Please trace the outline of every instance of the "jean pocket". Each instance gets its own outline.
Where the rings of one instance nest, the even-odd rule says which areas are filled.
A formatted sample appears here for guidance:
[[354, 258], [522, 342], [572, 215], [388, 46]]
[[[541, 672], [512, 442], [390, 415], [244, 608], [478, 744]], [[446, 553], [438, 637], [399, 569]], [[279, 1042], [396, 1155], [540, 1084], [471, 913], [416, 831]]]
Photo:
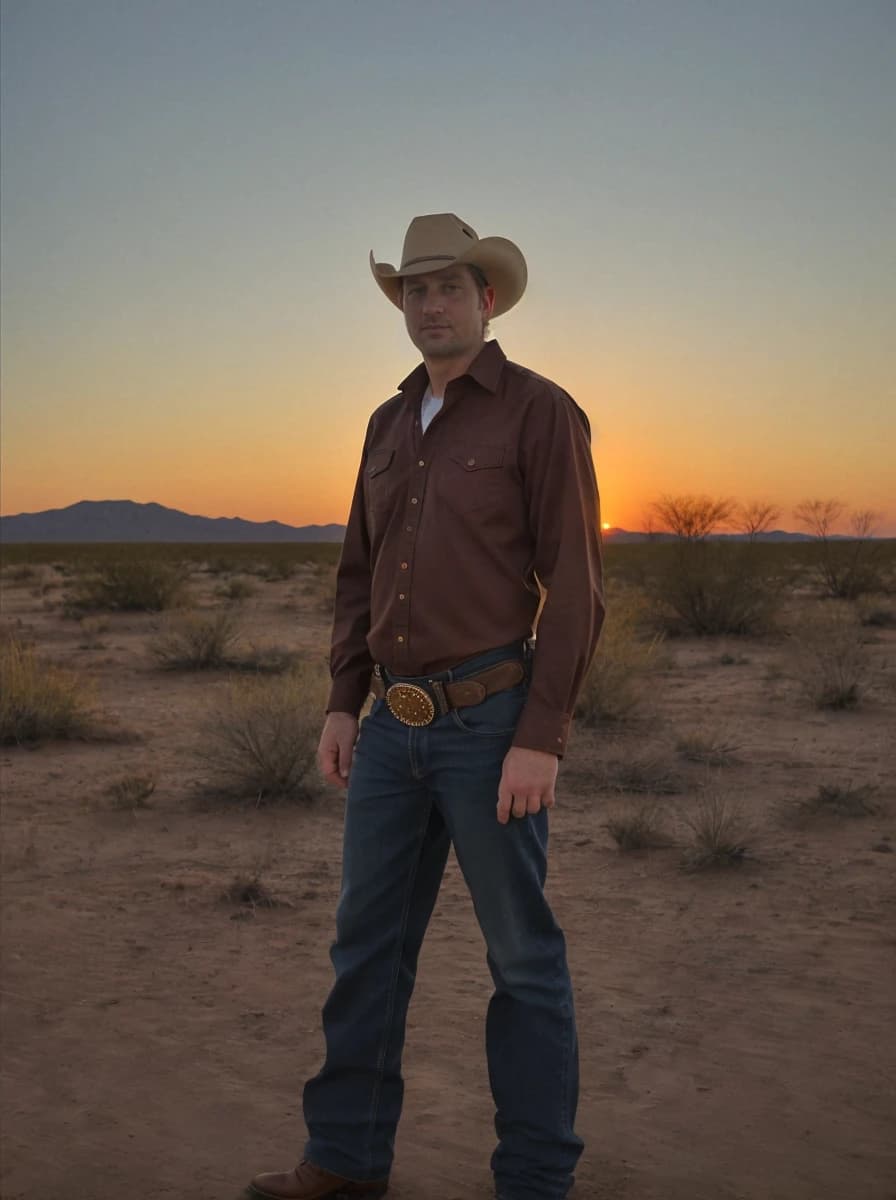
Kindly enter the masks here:
[[507, 736], [515, 731], [526, 699], [528, 689], [524, 683], [515, 687], [498, 692], [478, 704], [451, 710], [451, 716], [455, 724], [466, 733], [483, 737]]

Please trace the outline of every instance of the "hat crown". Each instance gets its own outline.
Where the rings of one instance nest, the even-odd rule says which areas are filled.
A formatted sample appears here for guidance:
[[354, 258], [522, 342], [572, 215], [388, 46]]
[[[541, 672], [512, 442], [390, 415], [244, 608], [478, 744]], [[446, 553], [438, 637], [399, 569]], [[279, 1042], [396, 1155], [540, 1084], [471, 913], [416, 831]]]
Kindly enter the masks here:
[[468, 252], [479, 239], [474, 229], [451, 212], [414, 217], [409, 226], [404, 241], [400, 271], [421, 262], [453, 261]]

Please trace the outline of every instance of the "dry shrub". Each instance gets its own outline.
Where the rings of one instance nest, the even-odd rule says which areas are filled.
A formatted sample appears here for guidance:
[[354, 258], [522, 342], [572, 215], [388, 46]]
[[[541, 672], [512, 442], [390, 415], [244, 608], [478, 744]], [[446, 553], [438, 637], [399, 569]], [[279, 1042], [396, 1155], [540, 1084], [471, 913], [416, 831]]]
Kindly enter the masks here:
[[665, 795], [678, 794], [681, 790], [681, 782], [662, 750], [647, 748], [622, 759], [609, 762], [599, 767], [598, 782], [602, 788], [623, 793]]
[[156, 777], [153, 773], [126, 775], [112, 782], [104, 789], [104, 793], [110, 798], [115, 808], [130, 810], [149, 807], [147, 801], [156, 789]]
[[864, 596], [859, 599], [856, 606], [859, 621], [863, 626], [877, 628], [896, 628], [896, 607], [885, 596]]
[[643, 702], [647, 691], [647, 676], [659, 663], [659, 654], [662, 641], [661, 635], [643, 636], [642, 630], [646, 607], [643, 598], [629, 595], [611, 599], [595, 656], [582, 684], [575, 711], [576, 720], [586, 726], [595, 726], [602, 721], [617, 720], [630, 716]]
[[172, 669], [215, 669], [232, 665], [234, 660], [229, 652], [242, 635], [235, 616], [225, 610], [209, 614], [189, 615], [172, 624], [160, 634], [156, 641], [148, 646], [150, 653], [162, 667]]
[[850, 783], [846, 785], [834, 784], [821, 784], [815, 794], [798, 802], [795, 806], [780, 813], [785, 820], [800, 823], [826, 817], [856, 819], [878, 814], [881, 810], [881, 803], [875, 798], [876, 788], [873, 784], [854, 785]]
[[652, 586], [662, 628], [671, 635], [760, 635], [772, 629], [780, 600], [781, 584], [763, 571], [764, 558], [759, 545], [699, 540], [683, 540], [667, 548], [664, 566], [653, 579]]
[[676, 749], [687, 760], [713, 766], [728, 766], [738, 763], [737, 751], [742, 747], [727, 735], [719, 731], [707, 730], [696, 730], [681, 736], [676, 743]]
[[249, 876], [237, 875], [221, 896], [221, 902], [245, 906], [254, 911], [258, 907], [272, 908], [282, 906], [285, 902], [274, 897], [261, 879], [259, 873]]
[[80, 577], [75, 588], [66, 597], [67, 610], [74, 616], [85, 610], [140, 611], [160, 611], [185, 605], [189, 600], [186, 584], [189, 572], [185, 565], [135, 557], [113, 559], [98, 566], [92, 571]]
[[627, 814], [617, 814], [604, 823], [604, 827], [612, 837], [621, 851], [630, 851], [664, 847], [670, 845], [670, 840], [664, 831], [656, 805], [643, 805], [634, 812]]
[[91, 698], [87, 685], [74, 675], [38, 659], [31, 648], [25, 648], [12, 637], [0, 642], [0, 743], [25, 743], [51, 738], [70, 738], [86, 733], [89, 723], [87, 705]]
[[805, 693], [817, 708], [842, 709], [858, 705], [866, 692], [871, 672], [870, 658], [854, 610], [843, 604], [831, 602], [820, 606], [806, 615], [790, 638], [790, 651], [794, 672]]
[[215, 589], [215, 594], [224, 599], [239, 602], [252, 597], [256, 594], [257, 590], [254, 584], [247, 579], [240, 577], [231, 579], [225, 584], [221, 585]]
[[309, 801], [317, 792], [317, 782], [313, 772], [327, 693], [327, 677], [323, 671], [307, 663], [300, 663], [284, 675], [272, 678], [250, 678], [231, 681], [224, 703], [218, 703], [208, 715], [202, 729], [202, 742], [197, 750], [199, 757], [214, 769], [214, 788], [220, 794], [253, 799], [258, 803], [278, 797]]
[[748, 831], [737, 805], [724, 795], [712, 793], [699, 800], [694, 816], [685, 820], [692, 833], [692, 839], [683, 856], [681, 865], [683, 869], [693, 871], [741, 864], [748, 852], [747, 843]]

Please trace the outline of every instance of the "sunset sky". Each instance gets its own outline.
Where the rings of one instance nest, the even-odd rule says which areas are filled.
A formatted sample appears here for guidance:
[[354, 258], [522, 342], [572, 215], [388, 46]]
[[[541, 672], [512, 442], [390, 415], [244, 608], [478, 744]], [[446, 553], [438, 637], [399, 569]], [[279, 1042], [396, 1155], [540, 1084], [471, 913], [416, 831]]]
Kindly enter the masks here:
[[797, 528], [790, 508], [807, 497], [831, 497], [886, 513], [878, 532], [896, 535], [894, 347], [896, 319], [896, 0], [450, 0], [435, 6], [403, 0], [2, 0], [2, 514], [104, 499], [154, 501], [193, 513], [302, 524], [345, 520], [367, 416], [418, 361], [399, 315], [373, 283], [366, 256], [396, 263], [412, 215], [453, 210], [480, 233], [512, 238], [528, 258], [530, 285], [520, 305], [491, 327], [507, 354], [562, 384], [590, 414], [605, 521], [639, 529], [648, 503], [661, 494], [692, 491], [777, 502], [783, 528]]

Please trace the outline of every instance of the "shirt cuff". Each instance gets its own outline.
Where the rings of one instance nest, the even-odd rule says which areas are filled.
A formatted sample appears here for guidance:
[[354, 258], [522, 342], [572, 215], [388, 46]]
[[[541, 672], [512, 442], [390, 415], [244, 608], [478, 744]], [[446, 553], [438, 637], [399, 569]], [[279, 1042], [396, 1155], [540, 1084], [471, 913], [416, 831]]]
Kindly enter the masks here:
[[370, 674], [368, 670], [361, 678], [357, 675], [348, 675], [333, 679], [326, 707], [326, 712], [345, 712], [357, 717], [360, 713], [370, 690]]
[[565, 752], [572, 719], [570, 715], [532, 704], [530, 699], [525, 707], [518, 723], [513, 741], [512, 746], [540, 751], [562, 757]]

